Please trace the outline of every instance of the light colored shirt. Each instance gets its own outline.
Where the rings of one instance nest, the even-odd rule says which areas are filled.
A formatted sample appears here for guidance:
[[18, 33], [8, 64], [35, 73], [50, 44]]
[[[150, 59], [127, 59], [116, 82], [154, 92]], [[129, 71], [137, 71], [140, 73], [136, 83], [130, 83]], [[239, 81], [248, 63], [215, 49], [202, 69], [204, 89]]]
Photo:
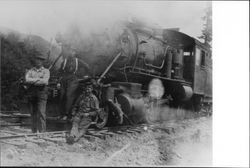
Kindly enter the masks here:
[[43, 67], [42, 67], [38, 69], [35, 67], [27, 71], [26, 75], [25, 76], [25, 81], [28, 83], [36, 85], [48, 85], [48, 83], [50, 76], [50, 71], [47, 69]]

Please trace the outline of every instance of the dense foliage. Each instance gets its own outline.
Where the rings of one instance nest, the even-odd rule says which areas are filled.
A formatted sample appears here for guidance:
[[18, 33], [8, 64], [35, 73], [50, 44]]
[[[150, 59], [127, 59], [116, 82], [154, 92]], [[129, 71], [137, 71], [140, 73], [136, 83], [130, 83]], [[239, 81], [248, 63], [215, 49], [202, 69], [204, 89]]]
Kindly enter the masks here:
[[18, 109], [17, 102], [20, 97], [18, 97], [18, 89], [20, 80], [24, 77], [25, 71], [31, 67], [32, 66], [31, 61], [35, 54], [36, 54], [40, 51], [31, 43], [29, 38], [21, 38], [19, 34], [13, 33], [11, 33], [7, 35], [0, 35], [1, 39], [1, 95], [1, 110], [14, 110]]
[[206, 7], [206, 12], [204, 17], [202, 17], [202, 19], [204, 22], [203, 26], [202, 35], [197, 38], [204, 39], [204, 43], [210, 46], [211, 46], [212, 38], [212, 9], [213, 8], [209, 7], [207, 9]]

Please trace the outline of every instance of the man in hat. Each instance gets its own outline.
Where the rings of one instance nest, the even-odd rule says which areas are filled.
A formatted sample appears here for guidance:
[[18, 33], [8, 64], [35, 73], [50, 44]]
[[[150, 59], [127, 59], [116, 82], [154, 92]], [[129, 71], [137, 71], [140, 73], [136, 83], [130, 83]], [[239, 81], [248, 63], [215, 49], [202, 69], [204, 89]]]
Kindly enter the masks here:
[[32, 62], [34, 65], [34, 67], [27, 71], [25, 75], [25, 82], [28, 86], [27, 91], [29, 92], [28, 95], [30, 110], [32, 118], [32, 132], [45, 132], [46, 130], [46, 108], [48, 88], [47, 87], [50, 76], [50, 71], [47, 69], [43, 67], [43, 61], [46, 59], [44, 55], [37, 53]]
[[92, 117], [95, 117], [99, 111], [99, 102], [97, 98], [92, 92], [93, 90], [92, 83], [88, 82], [85, 86], [82, 93], [79, 97], [75, 103], [72, 111], [73, 119], [72, 124], [72, 128], [70, 132], [70, 135], [68, 139], [68, 142], [71, 143], [78, 141], [86, 132], [92, 121]]
[[76, 95], [77, 89], [79, 85], [77, 74], [78, 68], [79, 70], [79, 64], [86, 69], [88, 74], [89, 68], [89, 67], [87, 63], [86, 63], [82, 60], [78, 59], [76, 55], [76, 49], [66, 42], [67, 41], [61, 37], [63, 36], [59, 34], [58, 36], [57, 34], [56, 41], [61, 44], [62, 48], [61, 54], [63, 59], [63, 61], [61, 65], [60, 70], [62, 76], [61, 80], [60, 99], [60, 105], [61, 109], [62, 119], [65, 120], [71, 117], [70, 113], [75, 100], [76, 99]]

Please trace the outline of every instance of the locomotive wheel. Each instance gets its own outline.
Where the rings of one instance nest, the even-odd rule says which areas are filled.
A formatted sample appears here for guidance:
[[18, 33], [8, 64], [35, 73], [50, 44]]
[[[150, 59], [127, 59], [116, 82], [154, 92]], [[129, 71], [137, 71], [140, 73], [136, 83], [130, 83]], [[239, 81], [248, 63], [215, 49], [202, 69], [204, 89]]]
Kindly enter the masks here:
[[95, 122], [96, 122], [95, 126], [100, 129], [101, 129], [106, 126], [107, 122], [108, 122], [109, 114], [109, 109], [107, 105], [106, 107], [99, 112], [96, 118]]
[[114, 104], [113, 108], [116, 120], [117, 120], [118, 124], [122, 124], [123, 122], [123, 113], [122, 109], [121, 109], [119, 104], [117, 103], [115, 104]]
[[201, 112], [205, 114], [207, 116], [211, 116], [212, 114], [212, 104], [202, 104]]
[[121, 108], [119, 103], [115, 103], [112, 101], [107, 101], [109, 102], [108, 105], [110, 112], [111, 116], [110, 117], [110, 125], [111, 123], [116, 125], [117, 124], [122, 124], [123, 122], [123, 112]]

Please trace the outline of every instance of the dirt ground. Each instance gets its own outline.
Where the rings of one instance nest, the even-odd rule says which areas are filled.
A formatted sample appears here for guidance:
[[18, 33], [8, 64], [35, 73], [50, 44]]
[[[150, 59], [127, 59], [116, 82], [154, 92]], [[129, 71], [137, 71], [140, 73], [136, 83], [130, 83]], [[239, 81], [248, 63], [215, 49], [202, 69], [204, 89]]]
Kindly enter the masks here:
[[180, 122], [165, 122], [161, 124], [161, 127], [167, 127], [171, 125], [182, 125], [177, 129], [173, 130], [173, 132], [169, 134], [162, 130], [153, 131], [145, 128], [145, 132], [142, 133], [122, 135], [110, 137], [106, 139], [90, 138], [82, 138], [79, 142], [72, 145], [69, 145], [65, 143], [58, 144], [46, 141], [38, 144], [31, 142], [24, 142], [25, 145], [12, 145], [1, 142], [1, 166], [164, 166], [168, 165], [185, 166], [212, 166], [212, 117], [205, 117], [197, 119], [191, 119]]

